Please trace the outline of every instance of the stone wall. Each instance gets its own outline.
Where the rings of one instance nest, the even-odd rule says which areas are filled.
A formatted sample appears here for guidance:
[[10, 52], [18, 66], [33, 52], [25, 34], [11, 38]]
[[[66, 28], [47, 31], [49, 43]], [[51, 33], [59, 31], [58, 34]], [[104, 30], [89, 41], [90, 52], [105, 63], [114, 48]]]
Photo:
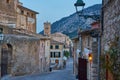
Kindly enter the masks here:
[[6, 35], [5, 39], [4, 40], [4, 44], [11, 44], [13, 48], [12, 51], [12, 57], [11, 64], [12, 64], [11, 68], [11, 72], [10, 74], [14, 75], [12, 76], [19, 75], [23, 75], [27, 74], [38, 73], [40, 71], [39, 68], [39, 56], [38, 58], [39, 54], [38, 51], [39, 47], [38, 49], [39, 40], [38, 40], [35, 38], [23, 36], [10, 35]]
[[80, 49], [80, 44], [79, 46], [80, 42], [79, 44], [79, 38], [74, 38], [73, 40], [72, 38], [73, 46], [73, 73], [76, 75], [78, 75], [78, 60], [79, 54], [77, 53], [77, 49], [81, 50]]
[[45, 71], [48, 72], [49, 72], [50, 64], [50, 40], [48, 39], [49, 40], [45, 40], [45, 59], [46, 67]]
[[40, 72], [44, 72], [45, 70], [45, 41], [44, 40], [40, 40], [40, 42], [39, 47], [40, 45], [39, 50], [39, 66]]
[[120, 6], [120, 1], [118, 0], [113, 1], [115, 0], [111, 1], [108, 1], [108, 3], [104, 4], [103, 8], [104, 14], [104, 21], [103, 26], [104, 24], [104, 29], [102, 41], [103, 44], [102, 45], [105, 50], [104, 46], [105, 48], [106, 44], [107, 46], [109, 42], [114, 40], [114, 38], [118, 36], [119, 38], [120, 36], [120, 8], [119, 4]]
[[21, 29], [23, 29], [36, 33], [36, 15], [37, 13], [29, 9], [22, 6], [23, 5], [18, 5], [17, 10], [16, 8], [17, 14], [17, 19], [16, 28]]
[[16, 9], [15, 5], [16, 5], [14, 1], [16, 0], [10, 0], [9, 4], [7, 1], [8, 0], [0, 0], [0, 23], [2, 23], [7, 24], [7, 23], [11, 24], [15, 24], [16, 22], [16, 16], [15, 9]]
[[[111, 45], [111, 41], [112, 42], [116, 39], [114, 38], [118, 38], [119, 40], [117, 45], [119, 46], [118, 49], [119, 50], [120, 50], [120, 5], [119, 7], [120, 3], [120, 0], [103, 0], [104, 4], [103, 2], [103, 9], [102, 7], [103, 11], [103, 30], [104, 28], [102, 39], [102, 45], [101, 43], [102, 47], [102, 50], [101, 51], [103, 55], [106, 54], [106, 51], [109, 51]], [[108, 73], [108, 75], [109, 80], [116, 80], [114, 79], [112, 79], [113, 77], [110, 75], [112, 73], [111, 72], [109, 70]], [[103, 74], [101, 78], [103, 80], [102, 77], [106, 77], [105, 74], [105, 73], [101, 68], [101, 70]], [[116, 72], [115, 70], [112, 70], [112, 72], [115, 71]], [[112, 77], [111, 79], [109, 78], [109, 77]], [[114, 62], [117, 61], [116, 59]], [[116, 48], [118, 47], [116, 46], [115, 46]], [[109, 74], [109, 72], [110, 72], [111, 73]], [[118, 70], [117, 68], [116, 70]]]

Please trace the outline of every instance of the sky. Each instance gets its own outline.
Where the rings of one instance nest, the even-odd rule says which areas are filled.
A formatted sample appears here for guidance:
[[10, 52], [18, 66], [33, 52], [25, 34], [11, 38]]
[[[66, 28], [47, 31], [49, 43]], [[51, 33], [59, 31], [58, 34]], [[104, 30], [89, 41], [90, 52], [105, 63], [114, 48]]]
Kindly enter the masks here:
[[[78, 0], [67, 0], [69, 1], [65, 0], [18, 0], [23, 3], [23, 7], [24, 6], [35, 11], [39, 13], [38, 15], [37, 13], [37, 31], [36, 29], [37, 33], [38, 33], [42, 31], [44, 26], [43, 23], [48, 21], [49, 22], [52, 24], [54, 22], [59, 20], [64, 17], [66, 17], [76, 12], [74, 5], [74, 3]], [[102, 2], [102, 0], [83, 0], [85, 3], [85, 8], [86, 8], [95, 4], [101, 4]]]

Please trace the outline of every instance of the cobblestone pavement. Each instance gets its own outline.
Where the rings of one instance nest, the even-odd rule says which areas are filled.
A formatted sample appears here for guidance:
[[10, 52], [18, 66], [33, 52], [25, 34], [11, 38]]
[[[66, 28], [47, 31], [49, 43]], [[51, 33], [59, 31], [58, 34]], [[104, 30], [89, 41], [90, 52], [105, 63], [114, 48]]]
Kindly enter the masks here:
[[67, 65], [65, 69], [61, 70], [55, 70], [51, 72], [42, 74], [38, 74], [30, 75], [26, 76], [14, 77], [7, 79], [4, 80], [75, 80], [75, 76], [73, 74], [73, 70], [72, 72], [73, 68], [73, 62], [71, 57], [67, 62]]

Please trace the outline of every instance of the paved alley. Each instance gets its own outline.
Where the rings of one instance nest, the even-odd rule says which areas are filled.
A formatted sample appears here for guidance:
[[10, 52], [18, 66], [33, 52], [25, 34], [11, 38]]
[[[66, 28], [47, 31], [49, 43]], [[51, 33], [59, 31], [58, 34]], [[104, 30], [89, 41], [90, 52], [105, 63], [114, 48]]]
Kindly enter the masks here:
[[67, 62], [67, 65], [65, 69], [61, 70], [53, 70], [52, 72], [41, 74], [37, 74], [25, 76], [13, 77], [6, 80], [75, 80], [75, 76], [73, 74], [73, 70], [72, 72], [73, 68], [73, 62], [71, 57]]

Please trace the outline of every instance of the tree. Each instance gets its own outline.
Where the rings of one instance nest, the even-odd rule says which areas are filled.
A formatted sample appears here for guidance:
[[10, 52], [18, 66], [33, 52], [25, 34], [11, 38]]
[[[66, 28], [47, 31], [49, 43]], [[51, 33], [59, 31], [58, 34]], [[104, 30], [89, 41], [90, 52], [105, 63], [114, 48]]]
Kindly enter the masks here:
[[70, 53], [68, 51], [64, 51], [64, 56], [68, 58], [70, 55]]

